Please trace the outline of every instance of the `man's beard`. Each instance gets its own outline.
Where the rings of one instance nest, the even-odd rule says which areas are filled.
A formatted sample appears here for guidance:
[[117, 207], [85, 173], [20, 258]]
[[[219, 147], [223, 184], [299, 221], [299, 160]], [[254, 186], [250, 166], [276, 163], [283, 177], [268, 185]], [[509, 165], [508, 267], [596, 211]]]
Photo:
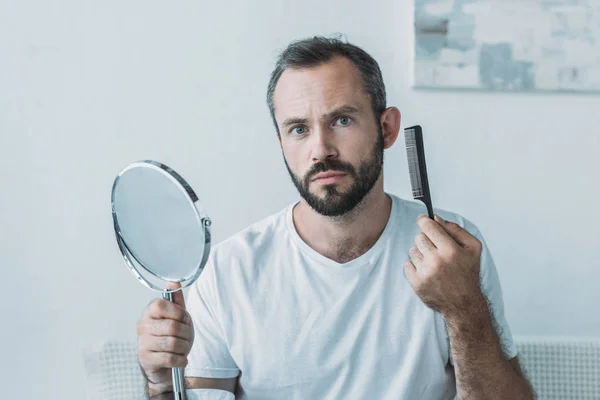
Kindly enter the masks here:
[[[366, 161], [361, 162], [357, 172], [353, 165], [336, 160], [326, 160], [314, 164], [302, 180], [291, 171], [284, 154], [284, 162], [292, 180], [300, 195], [314, 211], [322, 215], [332, 217], [344, 215], [355, 208], [373, 188], [379, 176], [383, 166], [384, 152], [384, 144], [382, 132], [380, 130], [373, 150]], [[322, 198], [309, 191], [310, 182], [319, 173], [328, 171], [343, 172], [354, 180], [350, 188], [344, 192], [338, 191], [336, 184], [323, 185], [326, 194]]]

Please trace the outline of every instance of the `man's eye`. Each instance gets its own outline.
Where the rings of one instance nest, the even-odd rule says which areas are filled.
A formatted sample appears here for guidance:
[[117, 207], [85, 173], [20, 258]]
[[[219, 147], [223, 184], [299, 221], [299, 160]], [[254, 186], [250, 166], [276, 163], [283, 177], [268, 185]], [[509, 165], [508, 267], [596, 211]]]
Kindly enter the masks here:
[[336, 122], [337, 125], [345, 126], [349, 125], [352, 121], [353, 120], [349, 117], [342, 116], [337, 119]]
[[292, 129], [292, 132], [296, 134], [301, 135], [307, 132], [305, 127], [296, 127]]

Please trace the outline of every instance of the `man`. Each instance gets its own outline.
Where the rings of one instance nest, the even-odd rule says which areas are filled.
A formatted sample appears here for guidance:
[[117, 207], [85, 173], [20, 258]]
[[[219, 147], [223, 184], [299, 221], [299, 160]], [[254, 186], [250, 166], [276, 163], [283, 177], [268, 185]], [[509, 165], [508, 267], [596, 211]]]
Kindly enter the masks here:
[[267, 99], [287, 169], [302, 199], [215, 246], [205, 269], [189, 292], [187, 313], [180, 291], [174, 304], [156, 299], [144, 312], [138, 327], [140, 364], [148, 380], [149, 394], [158, 398], [171, 390], [170, 367], [186, 367], [186, 387], [189, 397], [209, 399], [261, 399], [454, 399], [532, 399], [533, 393], [522, 374], [510, 330], [504, 318], [502, 294], [494, 262], [477, 227], [459, 215], [438, 209], [435, 221], [423, 215], [423, 205], [383, 192], [383, 153], [397, 141], [401, 116], [397, 107], [386, 107], [385, 89], [378, 63], [360, 48], [336, 39], [317, 37], [292, 43], [280, 56], [268, 87]]

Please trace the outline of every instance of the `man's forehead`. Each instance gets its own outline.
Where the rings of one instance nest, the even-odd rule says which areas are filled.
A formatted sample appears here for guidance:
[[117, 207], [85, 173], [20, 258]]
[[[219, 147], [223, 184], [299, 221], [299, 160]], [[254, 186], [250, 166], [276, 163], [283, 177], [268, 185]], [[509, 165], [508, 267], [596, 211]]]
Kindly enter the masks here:
[[359, 108], [365, 95], [360, 75], [355, 66], [348, 60], [344, 58], [338, 58], [315, 67], [295, 69], [287, 69], [281, 76], [277, 84], [274, 94], [274, 102], [276, 115], [302, 114], [316, 108], [323, 112], [347, 103]]

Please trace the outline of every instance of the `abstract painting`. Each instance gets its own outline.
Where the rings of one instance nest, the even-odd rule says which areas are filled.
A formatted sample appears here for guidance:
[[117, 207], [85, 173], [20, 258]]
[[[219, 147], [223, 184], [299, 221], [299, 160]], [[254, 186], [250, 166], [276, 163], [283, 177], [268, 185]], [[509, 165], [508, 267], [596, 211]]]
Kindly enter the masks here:
[[415, 0], [415, 30], [414, 87], [455, 88], [514, 91], [524, 91], [535, 90], [600, 92], [600, 0]]

